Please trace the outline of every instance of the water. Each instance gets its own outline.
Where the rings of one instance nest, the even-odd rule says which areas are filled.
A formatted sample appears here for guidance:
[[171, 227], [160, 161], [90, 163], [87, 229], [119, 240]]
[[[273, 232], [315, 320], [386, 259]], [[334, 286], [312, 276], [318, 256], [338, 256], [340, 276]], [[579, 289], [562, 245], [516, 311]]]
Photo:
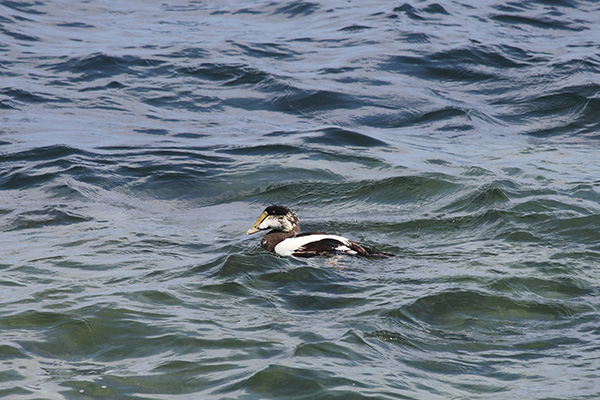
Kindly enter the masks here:
[[[600, 167], [597, 156], [600, 133], [600, 6], [594, 1], [482, 2], [282, 2], [107, 2], [41, 2], [3, 1], [0, 7], [0, 213], [1, 217], [0, 396], [13, 399], [517, 399], [595, 399], [600, 397], [600, 269]], [[280, 258], [260, 250], [260, 237], [245, 235], [266, 205], [286, 204], [299, 214], [304, 230], [323, 230], [360, 240], [398, 255], [389, 260]]]

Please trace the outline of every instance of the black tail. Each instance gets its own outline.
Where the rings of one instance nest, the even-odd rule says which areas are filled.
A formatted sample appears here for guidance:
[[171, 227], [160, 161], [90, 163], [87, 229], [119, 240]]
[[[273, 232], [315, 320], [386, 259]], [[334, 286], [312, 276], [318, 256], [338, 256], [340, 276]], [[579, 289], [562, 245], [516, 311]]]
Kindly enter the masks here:
[[360, 244], [356, 242], [350, 242], [352, 250], [356, 251], [358, 256], [366, 257], [381, 258], [387, 258], [394, 257], [395, 254], [387, 252], [378, 251], [372, 247]]

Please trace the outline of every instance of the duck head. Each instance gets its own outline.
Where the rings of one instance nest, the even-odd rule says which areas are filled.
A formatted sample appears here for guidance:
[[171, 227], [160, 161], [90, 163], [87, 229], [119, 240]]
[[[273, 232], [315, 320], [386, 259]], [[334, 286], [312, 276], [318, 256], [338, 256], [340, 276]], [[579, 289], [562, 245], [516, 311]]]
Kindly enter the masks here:
[[289, 232], [296, 230], [299, 232], [299, 220], [296, 214], [287, 207], [280, 205], [271, 205], [265, 209], [252, 228], [247, 231], [247, 235], [252, 234], [263, 230], [270, 229], [274, 231]]

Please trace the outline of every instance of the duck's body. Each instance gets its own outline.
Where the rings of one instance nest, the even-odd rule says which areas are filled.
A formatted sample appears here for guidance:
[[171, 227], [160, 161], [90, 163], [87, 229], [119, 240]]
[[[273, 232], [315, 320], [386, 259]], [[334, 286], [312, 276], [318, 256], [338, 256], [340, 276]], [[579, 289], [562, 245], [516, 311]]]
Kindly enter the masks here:
[[285, 206], [275, 205], [266, 208], [255, 224], [246, 234], [251, 234], [262, 230], [271, 229], [262, 239], [261, 246], [265, 249], [282, 256], [310, 257], [317, 256], [329, 256], [339, 254], [346, 254], [359, 256], [386, 257], [394, 256], [390, 253], [380, 252], [341, 236], [320, 232], [300, 233], [300, 223], [296, 214]]

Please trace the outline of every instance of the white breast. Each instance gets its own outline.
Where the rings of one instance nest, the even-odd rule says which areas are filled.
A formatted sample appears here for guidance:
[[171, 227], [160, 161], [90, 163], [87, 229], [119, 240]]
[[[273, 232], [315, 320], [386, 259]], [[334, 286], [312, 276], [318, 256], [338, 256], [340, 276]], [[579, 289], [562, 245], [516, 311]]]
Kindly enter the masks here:
[[274, 251], [281, 256], [290, 256], [301, 247], [311, 242], [316, 242], [325, 239], [330, 239], [337, 240], [343, 244], [335, 250], [342, 251], [350, 250], [348, 246], [350, 246], [349, 240], [341, 236], [326, 234], [313, 234], [304, 236], [289, 238], [284, 240], [275, 246]]

